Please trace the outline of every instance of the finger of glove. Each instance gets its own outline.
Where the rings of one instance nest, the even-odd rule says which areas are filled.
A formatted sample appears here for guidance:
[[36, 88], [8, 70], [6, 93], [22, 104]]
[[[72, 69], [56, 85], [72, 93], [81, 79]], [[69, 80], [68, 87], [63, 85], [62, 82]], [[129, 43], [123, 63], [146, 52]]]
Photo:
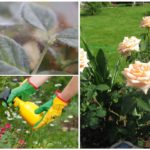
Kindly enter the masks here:
[[48, 111], [48, 109], [50, 109], [52, 105], [53, 101], [49, 101], [47, 102], [42, 105], [37, 109], [35, 111], [36, 114], [39, 114], [44, 111]]
[[42, 107], [40, 107], [34, 111], [36, 112], [34, 113], [38, 114], [43, 113], [41, 112], [45, 111], [44, 107], [40, 106]]
[[43, 120], [42, 118], [41, 120], [37, 125], [32, 128], [37, 129], [41, 127], [46, 125], [54, 120], [52, 116], [48, 113], [46, 113], [44, 117], [43, 116]]
[[11, 94], [10, 93], [9, 99], [8, 97], [7, 103], [12, 103], [14, 99], [17, 95], [18, 94], [13, 94], [15, 93]]

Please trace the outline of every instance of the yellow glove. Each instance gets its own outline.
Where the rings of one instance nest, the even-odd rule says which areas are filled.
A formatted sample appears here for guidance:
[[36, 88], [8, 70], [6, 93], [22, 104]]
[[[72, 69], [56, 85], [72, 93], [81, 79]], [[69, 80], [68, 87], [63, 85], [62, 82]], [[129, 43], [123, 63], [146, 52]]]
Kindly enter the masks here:
[[41, 112], [45, 111], [45, 112], [41, 120], [36, 123], [33, 128], [33, 129], [37, 129], [41, 127], [46, 125], [47, 124], [51, 122], [57, 117], [61, 116], [63, 108], [66, 106], [67, 106], [67, 102], [66, 102], [63, 100], [56, 94], [57, 95], [54, 95], [52, 99], [51, 99], [47, 102], [41, 106], [36, 110], [35, 111], [36, 114], [40, 114]]

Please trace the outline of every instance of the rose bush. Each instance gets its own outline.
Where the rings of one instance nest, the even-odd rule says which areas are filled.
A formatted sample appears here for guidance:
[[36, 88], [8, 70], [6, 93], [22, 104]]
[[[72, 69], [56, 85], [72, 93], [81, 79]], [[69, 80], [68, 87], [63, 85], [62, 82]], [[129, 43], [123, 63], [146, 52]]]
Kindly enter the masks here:
[[[109, 147], [120, 140], [126, 140], [131, 142], [138, 147], [149, 147], [147, 143], [149, 142], [150, 134], [150, 126], [149, 122], [150, 114], [150, 93], [148, 90], [150, 87], [150, 54], [149, 56], [150, 45], [149, 30], [145, 29], [148, 31], [141, 34], [141, 39], [137, 39], [136, 37], [132, 36], [131, 38], [125, 37], [122, 43], [119, 44], [119, 50], [120, 54], [121, 54], [117, 60], [113, 73], [110, 73], [105, 55], [102, 49], [98, 49], [97, 55], [92, 54], [86, 41], [82, 40], [84, 47], [84, 49], [87, 53], [89, 61], [88, 66], [84, 68], [83, 72], [81, 72], [81, 138], [81, 147], [86, 148], [104, 148]], [[128, 68], [126, 66], [122, 72], [125, 78], [123, 78], [123, 82], [119, 82], [116, 80], [121, 72], [119, 72], [119, 68], [123, 60], [126, 61], [126, 65], [130, 64]], [[133, 52], [137, 50], [137, 53]]]

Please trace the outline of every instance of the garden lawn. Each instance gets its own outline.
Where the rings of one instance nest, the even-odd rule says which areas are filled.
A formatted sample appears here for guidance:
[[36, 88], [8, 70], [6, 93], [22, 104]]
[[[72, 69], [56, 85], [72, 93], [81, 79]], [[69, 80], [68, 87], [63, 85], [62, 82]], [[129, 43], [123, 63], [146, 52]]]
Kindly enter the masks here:
[[[92, 16], [82, 16], [81, 14], [81, 36], [85, 39], [94, 55], [96, 54], [98, 49], [101, 48], [103, 49], [107, 57], [109, 67], [111, 71], [112, 72], [119, 55], [118, 51], [117, 51], [119, 43], [122, 42], [125, 36], [135, 36], [140, 39], [140, 34], [144, 32], [144, 31], [145, 30], [140, 27], [140, 23], [142, 19], [143, 16], [150, 14], [150, 4], [145, 4], [141, 6], [128, 7], [125, 7], [103, 8], [100, 11], [98, 15]], [[123, 62], [119, 70], [123, 70], [123, 68], [128, 65], [124, 62]], [[118, 81], [121, 81], [121, 78], [119, 78]], [[83, 47], [82, 42], [81, 43], [81, 47]]]

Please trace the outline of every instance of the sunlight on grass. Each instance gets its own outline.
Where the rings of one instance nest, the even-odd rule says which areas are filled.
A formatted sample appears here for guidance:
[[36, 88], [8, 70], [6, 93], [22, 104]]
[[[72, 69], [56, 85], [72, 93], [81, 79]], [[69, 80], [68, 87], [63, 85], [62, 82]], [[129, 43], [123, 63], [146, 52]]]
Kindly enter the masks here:
[[[146, 4], [141, 6], [128, 7], [124, 7], [106, 8], [102, 8], [98, 15], [92, 16], [81, 16], [81, 36], [83, 36], [86, 40], [94, 55], [95, 54], [96, 54], [99, 48], [103, 49], [107, 57], [109, 67], [112, 71], [119, 56], [117, 49], [118, 48], [118, 44], [122, 41], [125, 36], [135, 36], [140, 39], [140, 34], [145, 30], [140, 27], [140, 23], [143, 16], [149, 13], [150, 9], [150, 4]], [[124, 61], [122, 65], [119, 70], [123, 70], [123, 69], [126, 64]], [[119, 78], [118, 80], [119, 82], [123, 79]], [[81, 46], [82, 48], [82, 44], [81, 42]]]

